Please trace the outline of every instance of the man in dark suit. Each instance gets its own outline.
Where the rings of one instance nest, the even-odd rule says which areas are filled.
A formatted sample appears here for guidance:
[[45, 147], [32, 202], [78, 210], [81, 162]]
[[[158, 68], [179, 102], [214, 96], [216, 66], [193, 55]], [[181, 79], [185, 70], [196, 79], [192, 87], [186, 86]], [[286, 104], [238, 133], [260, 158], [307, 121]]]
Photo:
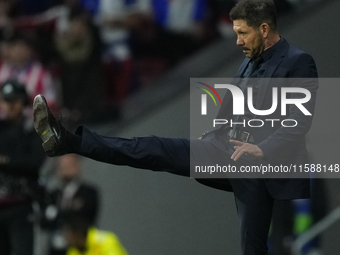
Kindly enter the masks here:
[[45, 159], [44, 151], [41, 148], [39, 138], [35, 132], [33, 126], [32, 119], [25, 114], [25, 110], [30, 101], [29, 97], [26, 91], [26, 85], [12, 79], [2, 82], [0, 89], [0, 115], [4, 118], [0, 120], [0, 225], [0, 254], [5, 255], [15, 254], [20, 255], [30, 255], [34, 254], [34, 223], [32, 219], [33, 213], [32, 203], [38, 200], [40, 191], [38, 183], [39, 171]]
[[[68, 132], [55, 120], [42, 96], [37, 96], [34, 103], [35, 128], [42, 139], [45, 152], [50, 156], [60, 155], [73, 152], [100, 161], [118, 165], [125, 165], [157, 171], [167, 171], [174, 174], [190, 176], [190, 165], [214, 165], [221, 160], [223, 164], [230, 164], [238, 166], [250, 166], [263, 164], [284, 164], [306, 162], [307, 154], [304, 136], [310, 128], [314, 109], [317, 84], [313, 78], [318, 77], [315, 64], [311, 56], [289, 45], [287, 41], [279, 36], [276, 27], [276, 17], [274, 3], [269, 0], [242, 0], [230, 13], [234, 23], [234, 29], [238, 36], [237, 45], [241, 47], [247, 58], [243, 62], [236, 76], [235, 83], [243, 92], [252, 87], [255, 109], [266, 110], [271, 108], [272, 100], [271, 94], [274, 84], [268, 79], [263, 79], [261, 83], [255, 81], [262, 78], [307, 78], [309, 79], [294, 79], [287, 85], [306, 89], [310, 92], [311, 99], [302, 105], [310, 115], [303, 113], [298, 105], [292, 104], [287, 107], [287, 119], [294, 119], [299, 123], [293, 129], [277, 125], [255, 129], [243, 129], [222, 125], [203, 135], [202, 139], [163, 138], [157, 137], [141, 137], [130, 139], [114, 137], [109, 138], [98, 135], [83, 127], [79, 127], [75, 134]], [[196, 179], [201, 183], [215, 188], [234, 192], [238, 213], [241, 220], [242, 250], [245, 255], [267, 254], [267, 239], [274, 201], [309, 197], [309, 179], [260, 179], [248, 178]], [[232, 115], [233, 101], [229, 90], [225, 97], [217, 118], [245, 121], [255, 117], [246, 104], [243, 117]], [[255, 116], [260, 119], [283, 119], [279, 111], [273, 111], [270, 116]], [[286, 80], [281, 80], [275, 87], [281, 88], [287, 86]], [[301, 94], [293, 92], [290, 99], [299, 99]]]
[[86, 183], [81, 178], [81, 166], [79, 160], [79, 156], [74, 154], [68, 154], [59, 158], [58, 163], [58, 179], [55, 187], [50, 189], [46, 196], [46, 204], [41, 222], [42, 227], [50, 231], [50, 241], [49, 254], [52, 255], [66, 254], [67, 247], [65, 242], [58, 241], [64, 239], [61, 229], [64, 221], [71, 216], [80, 217], [90, 225], [94, 225], [98, 214], [99, 204], [99, 195], [96, 187]]

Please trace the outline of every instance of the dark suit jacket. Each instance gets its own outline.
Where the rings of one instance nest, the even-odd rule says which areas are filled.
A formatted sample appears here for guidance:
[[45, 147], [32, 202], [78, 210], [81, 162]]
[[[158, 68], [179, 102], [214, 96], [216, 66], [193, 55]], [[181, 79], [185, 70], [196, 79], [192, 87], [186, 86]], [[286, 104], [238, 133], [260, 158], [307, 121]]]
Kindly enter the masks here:
[[43, 228], [54, 230], [60, 228], [59, 223], [66, 218], [71, 217], [78, 216], [94, 225], [98, 214], [99, 206], [99, 194], [97, 188], [93, 186], [89, 185], [85, 183], [80, 183], [78, 188], [74, 195], [72, 196], [70, 204], [66, 208], [62, 208], [61, 203], [62, 195], [62, 191], [58, 189], [51, 192], [48, 196], [48, 200], [46, 208], [50, 205], [56, 206], [58, 210], [58, 214], [55, 218], [51, 219], [46, 218], [44, 212], [44, 216], [41, 220], [41, 224]]
[[96, 220], [98, 214], [99, 206], [99, 197], [98, 190], [93, 186], [83, 183], [81, 183], [78, 189], [72, 198], [71, 204], [69, 208], [61, 209], [60, 211], [61, 217], [66, 217], [70, 214], [77, 215], [86, 219], [92, 224], [94, 224]]
[[38, 186], [38, 182], [39, 170], [45, 159], [45, 154], [41, 146], [41, 142], [33, 127], [33, 123], [27, 120], [17, 123], [5, 120], [0, 122], [0, 155], [8, 157], [8, 161], [1, 164], [0, 167], [0, 183], [3, 193], [0, 197], [0, 206], [10, 205], [16, 203], [29, 202], [32, 198], [37, 199], [41, 196], [37, 190]]
[[[278, 87], [278, 92], [282, 86], [300, 87], [308, 89], [311, 93], [311, 99], [303, 105], [313, 115], [316, 97], [316, 92], [318, 87], [317, 80], [317, 72], [315, 63], [312, 57], [308, 54], [296, 48], [289, 45], [287, 41], [283, 39], [280, 43], [280, 47], [276, 50], [271, 58], [263, 64], [261, 68], [258, 72], [264, 78], [261, 82], [256, 103], [254, 103], [255, 109], [263, 110], [271, 108], [272, 102], [272, 91], [273, 87]], [[307, 163], [307, 151], [305, 141], [305, 134], [309, 131], [312, 121], [312, 116], [306, 116], [294, 105], [288, 105], [287, 116], [281, 116], [280, 106], [274, 113], [269, 116], [255, 116], [256, 119], [295, 119], [299, 124], [293, 128], [284, 128], [279, 125], [273, 127], [266, 125], [260, 128], [256, 128], [250, 129], [256, 143], [264, 153], [266, 162], [272, 164]], [[305, 198], [309, 196], [309, 179], [266, 179], [265, 181], [268, 188], [273, 197], [279, 199]], [[231, 94], [228, 90], [223, 100], [222, 106], [217, 116], [218, 119], [232, 119], [233, 100]], [[197, 180], [202, 183], [217, 188], [230, 191], [232, 190], [231, 186], [221, 182], [221, 180]], [[250, 60], [247, 57], [242, 63], [236, 75], [234, 82], [239, 83], [237, 78], [241, 78]], [[212, 132], [221, 132], [222, 128], [217, 128]], [[295, 92], [292, 97], [298, 98], [299, 94]], [[267, 78], [290, 78], [288, 79], [265, 79]]]

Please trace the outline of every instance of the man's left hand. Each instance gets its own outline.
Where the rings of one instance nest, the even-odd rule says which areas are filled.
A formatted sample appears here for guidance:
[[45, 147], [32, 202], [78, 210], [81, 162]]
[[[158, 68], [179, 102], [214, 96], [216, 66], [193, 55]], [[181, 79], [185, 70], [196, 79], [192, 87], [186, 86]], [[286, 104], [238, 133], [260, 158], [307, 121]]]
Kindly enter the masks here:
[[236, 161], [243, 155], [245, 155], [257, 158], [263, 158], [264, 156], [264, 154], [262, 150], [256, 145], [235, 140], [230, 140], [230, 143], [234, 144], [235, 146], [234, 145], [235, 152], [232, 154], [231, 159], [235, 161]]

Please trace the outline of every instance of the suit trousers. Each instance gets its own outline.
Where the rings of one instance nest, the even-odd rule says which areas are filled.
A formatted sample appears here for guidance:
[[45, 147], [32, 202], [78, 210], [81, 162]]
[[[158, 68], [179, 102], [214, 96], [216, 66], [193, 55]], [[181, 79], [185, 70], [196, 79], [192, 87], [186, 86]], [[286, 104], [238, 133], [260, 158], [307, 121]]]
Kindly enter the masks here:
[[[228, 163], [233, 164], [256, 164], [256, 160], [246, 157], [246, 160], [240, 158], [240, 162], [235, 162], [230, 159], [233, 152], [233, 145], [228, 142], [227, 138], [223, 141], [218, 143], [222, 138], [212, 133], [203, 139], [197, 139], [193, 140], [182, 138], [163, 138], [155, 136], [143, 137], [137, 137], [129, 139], [116, 137], [107, 137], [99, 135], [89, 130], [85, 127], [79, 127], [75, 133], [81, 137], [81, 145], [80, 150], [76, 152], [81, 155], [98, 161], [116, 165], [125, 165], [137, 168], [153, 170], [154, 171], [165, 171], [174, 174], [184, 176], [190, 176], [190, 159], [198, 160], [195, 164], [207, 164], [206, 158], [200, 163], [200, 155], [214, 155], [219, 154], [224, 156]], [[234, 193], [237, 209], [241, 225], [241, 233], [242, 249], [243, 255], [263, 255], [267, 254], [267, 240], [272, 214], [274, 199], [270, 194], [263, 179], [218, 179], [217, 181], [219, 186], [225, 182], [232, 186]], [[211, 162], [214, 163], [213, 156]]]

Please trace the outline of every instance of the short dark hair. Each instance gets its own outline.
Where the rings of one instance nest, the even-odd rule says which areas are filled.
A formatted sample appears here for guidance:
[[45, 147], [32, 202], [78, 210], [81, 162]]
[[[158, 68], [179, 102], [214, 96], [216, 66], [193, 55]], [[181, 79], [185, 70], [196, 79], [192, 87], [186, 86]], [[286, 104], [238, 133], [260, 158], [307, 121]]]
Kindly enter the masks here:
[[0, 98], [4, 100], [5, 101], [10, 102], [18, 100], [21, 100], [24, 104], [26, 106], [30, 104], [30, 98], [27, 93], [25, 84], [21, 83], [15, 79], [10, 78], [0, 84]]
[[241, 0], [230, 12], [230, 19], [235, 20], [241, 19], [246, 21], [247, 25], [257, 30], [262, 23], [267, 23], [273, 31], [277, 30], [276, 12], [275, 3], [271, 0]]

